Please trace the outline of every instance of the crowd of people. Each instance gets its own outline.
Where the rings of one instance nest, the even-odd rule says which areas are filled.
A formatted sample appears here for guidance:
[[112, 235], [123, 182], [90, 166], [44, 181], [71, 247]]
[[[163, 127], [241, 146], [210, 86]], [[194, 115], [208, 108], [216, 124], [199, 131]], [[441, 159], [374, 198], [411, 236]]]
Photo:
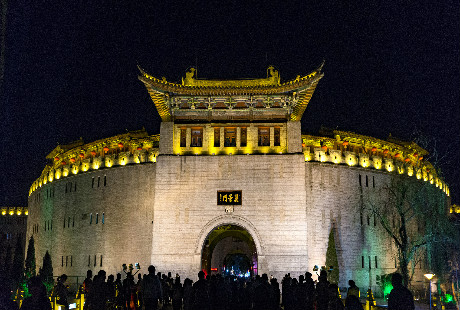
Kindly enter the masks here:
[[[102, 270], [92, 278], [92, 271], [88, 271], [87, 276], [79, 290], [78, 295], [84, 294], [85, 303], [84, 310], [108, 310], [112, 309], [133, 310], [154, 310], [167, 307], [176, 310], [296, 310], [304, 309], [309, 310], [346, 310], [364, 309], [359, 299], [359, 289], [351, 279], [345, 301], [340, 298], [338, 286], [327, 281], [327, 271], [321, 270], [317, 283], [313, 281], [312, 274], [308, 272], [294, 279], [287, 273], [281, 281], [281, 288], [276, 278], [269, 278], [266, 273], [249, 280], [232, 276], [224, 277], [220, 275], [205, 276], [203, 271], [198, 272], [198, 279], [195, 283], [187, 277], [182, 284], [178, 273], [173, 278], [170, 273], [166, 274], [156, 273], [155, 266], [148, 266], [148, 274], [143, 275], [137, 274], [137, 281], [131, 272], [126, 273], [126, 278], [122, 280], [121, 274], [106, 276], [106, 272]], [[36, 309], [51, 310], [50, 304], [46, 296], [46, 291], [39, 278], [34, 277], [29, 282], [29, 290], [32, 296], [24, 300], [21, 309], [27, 310]], [[395, 274], [393, 283], [394, 289], [390, 295], [388, 309], [401, 309], [410, 310], [414, 309], [412, 294], [400, 284], [402, 279], [399, 274]], [[58, 280], [52, 295], [58, 303], [65, 309], [69, 308], [67, 289], [65, 283], [67, 279], [67, 275], [62, 275]]]

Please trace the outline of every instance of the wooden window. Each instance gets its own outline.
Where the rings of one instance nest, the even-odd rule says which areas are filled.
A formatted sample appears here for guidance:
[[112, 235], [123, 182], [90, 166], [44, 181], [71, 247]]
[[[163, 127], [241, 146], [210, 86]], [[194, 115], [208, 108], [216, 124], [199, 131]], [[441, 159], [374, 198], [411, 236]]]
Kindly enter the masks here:
[[93, 176], [92, 178], [92, 188], [94, 188], [94, 184], [95, 180]]
[[104, 186], [108, 185], [107, 184], [107, 179], [105, 174], [104, 176]]
[[201, 128], [192, 128], [191, 131], [191, 147], [202, 147], [203, 133], [203, 128], [199, 127]]
[[218, 127], [219, 128], [214, 128], [214, 147], [220, 147], [220, 128]]
[[236, 128], [234, 127], [229, 127], [224, 129], [224, 146], [227, 147], [236, 147]]
[[185, 128], [181, 128], [180, 131], [180, 147], [186, 147], [186, 130]]
[[275, 127], [274, 130], [274, 146], [280, 146], [280, 129], [279, 127]]
[[96, 224], [98, 224], [99, 219], [99, 215], [97, 212], [96, 214]]
[[270, 131], [268, 127], [259, 127], [258, 132], [258, 145], [261, 146], [270, 146]]
[[247, 129], [246, 127], [242, 127], [240, 131], [241, 136], [240, 139], [240, 146], [242, 147], [246, 147], [247, 145]]

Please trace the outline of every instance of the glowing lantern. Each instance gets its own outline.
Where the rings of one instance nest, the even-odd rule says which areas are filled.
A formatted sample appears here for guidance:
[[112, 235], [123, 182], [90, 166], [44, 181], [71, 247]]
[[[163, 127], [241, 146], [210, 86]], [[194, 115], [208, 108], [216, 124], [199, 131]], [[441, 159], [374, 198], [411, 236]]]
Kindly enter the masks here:
[[418, 155], [418, 153], [414, 153], [414, 155], [412, 156], [417, 157]]
[[56, 156], [54, 159], [55, 161], [59, 161], [60, 158]]
[[399, 158], [401, 156], [400, 153], [396, 153], [395, 156], [397, 158]]
[[307, 145], [304, 143], [302, 143], [302, 147], [305, 147]]
[[140, 150], [138, 151], [142, 150], [142, 147], [137, 147], [137, 150]]
[[76, 159], [74, 158], [70, 158], [70, 162], [75, 163]]
[[374, 152], [378, 151], [377, 150], [377, 148], [376, 147], [372, 147], [371, 151]]
[[91, 151], [91, 155], [94, 156], [96, 155], [96, 151]]
[[423, 156], [421, 156], [420, 155], [419, 160], [422, 160], [423, 158]]
[[123, 143], [118, 143], [118, 147], [123, 148], [124, 144], [123, 146]]
[[64, 161], [61, 162], [62, 165], [66, 165], [67, 163]]
[[326, 151], [327, 150], [327, 146], [323, 145], [325, 146], [322, 146], [322, 149]]
[[383, 152], [384, 154], [388, 154], [389, 152], [388, 148], [387, 150], [386, 148]]
[[104, 152], [108, 152], [109, 150], [110, 149], [106, 146], [103, 148]]
[[408, 158], [406, 158], [405, 161], [408, 162], [411, 160]]
[[84, 154], [82, 153], [80, 153], [79, 156], [80, 158], [84, 158]]
[[342, 144], [344, 146], [346, 146], [350, 143], [348, 141], [344, 141]]

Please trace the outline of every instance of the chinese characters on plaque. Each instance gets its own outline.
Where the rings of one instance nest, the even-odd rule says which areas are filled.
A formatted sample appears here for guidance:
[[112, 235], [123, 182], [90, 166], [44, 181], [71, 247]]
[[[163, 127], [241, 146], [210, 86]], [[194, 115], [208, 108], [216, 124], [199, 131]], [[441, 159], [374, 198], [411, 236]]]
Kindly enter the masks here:
[[238, 205], [242, 205], [242, 191], [218, 191], [217, 194], [217, 205], [231, 206]]

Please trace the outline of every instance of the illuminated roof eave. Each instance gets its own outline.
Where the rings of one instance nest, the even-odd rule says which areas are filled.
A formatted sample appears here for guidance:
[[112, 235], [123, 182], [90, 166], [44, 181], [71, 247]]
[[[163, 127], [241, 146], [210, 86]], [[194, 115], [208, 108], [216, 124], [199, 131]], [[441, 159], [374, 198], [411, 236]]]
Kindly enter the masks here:
[[[290, 117], [291, 121], [300, 121], [304, 112], [319, 81], [324, 75], [321, 71], [323, 64], [317, 69], [309, 74], [283, 83], [279, 83], [279, 76], [265, 79], [220, 81], [214, 80], [193, 80], [192, 84], [188, 84], [184, 83], [180, 84], [168, 82], [165, 78], [159, 79], [146, 73], [143, 69], [139, 67], [141, 74], [138, 78], [144, 83], [156, 107], [159, 114], [163, 121], [172, 121], [172, 114], [168, 105], [168, 101], [171, 96], [242, 96], [253, 95], [257, 96], [286, 95], [298, 95], [299, 99]], [[259, 82], [260, 85], [253, 86]], [[199, 85], [193, 84], [199, 82]]]

